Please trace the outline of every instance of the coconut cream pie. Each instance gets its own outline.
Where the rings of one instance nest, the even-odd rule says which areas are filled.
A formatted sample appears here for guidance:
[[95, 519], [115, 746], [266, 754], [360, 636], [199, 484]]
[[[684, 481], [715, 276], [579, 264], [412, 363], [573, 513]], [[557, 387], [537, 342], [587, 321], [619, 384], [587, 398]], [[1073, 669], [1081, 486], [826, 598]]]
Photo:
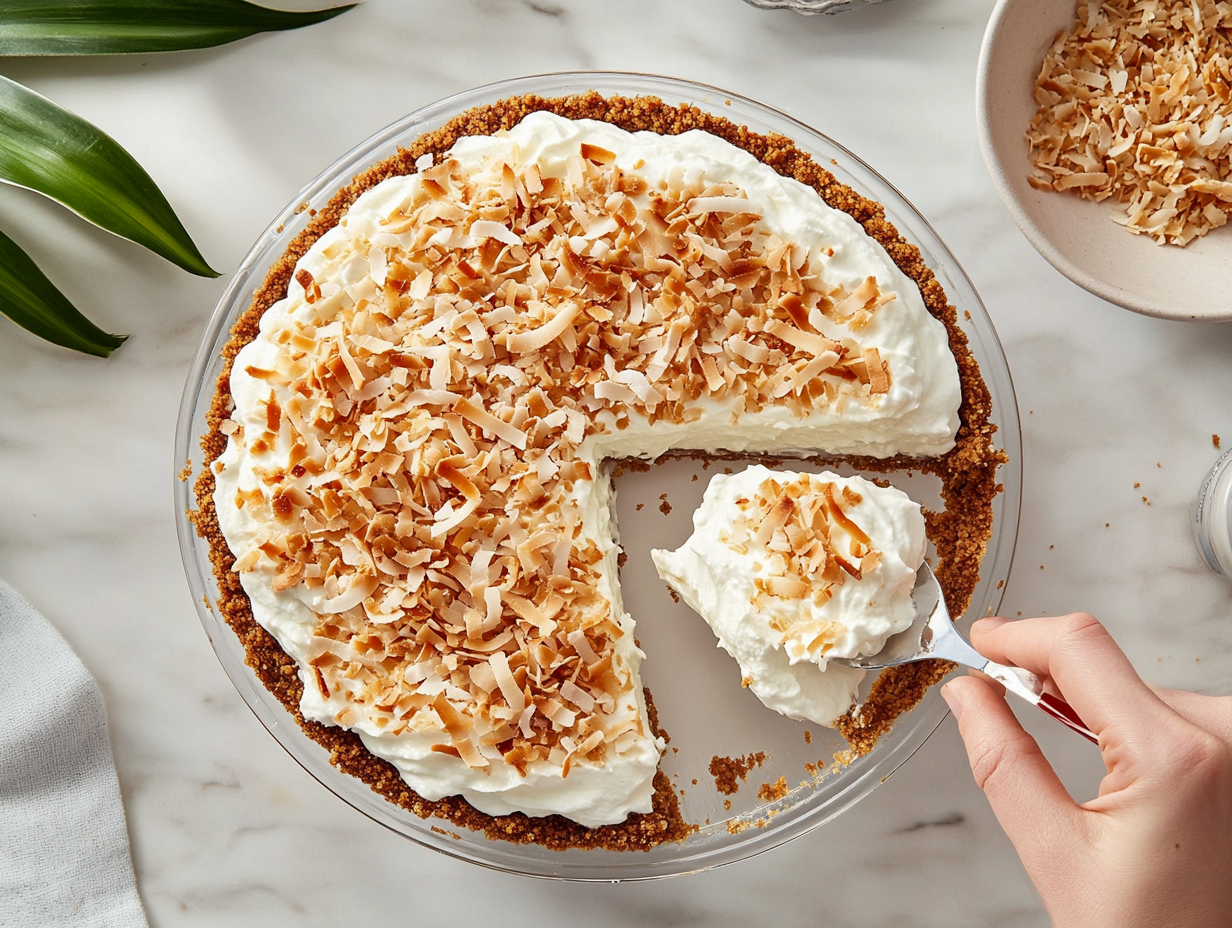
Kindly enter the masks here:
[[[198, 485], [198, 527], [211, 539], [226, 612], [263, 679], [342, 766], [397, 803], [505, 838], [563, 846], [645, 847], [688, 834], [658, 764], [664, 743], [641, 687], [633, 620], [621, 606], [608, 460], [686, 451], [712, 455], [827, 452], [883, 468], [930, 461], [986, 483], [955, 515], [986, 534], [995, 460], [988, 441], [986, 393], [934, 280], [871, 203], [842, 188], [795, 149], [694, 111], [589, 95], [556, 101], [525, 98], [472, 111], [356, 180], [299, 237], [233, 333], [205, 447], [213, 466]], [[966, 550], [950, 545], [956, 577], [977, 565], [982, 541]], [[951, 530], [939, 521], [936, 542], [943, 547]]]

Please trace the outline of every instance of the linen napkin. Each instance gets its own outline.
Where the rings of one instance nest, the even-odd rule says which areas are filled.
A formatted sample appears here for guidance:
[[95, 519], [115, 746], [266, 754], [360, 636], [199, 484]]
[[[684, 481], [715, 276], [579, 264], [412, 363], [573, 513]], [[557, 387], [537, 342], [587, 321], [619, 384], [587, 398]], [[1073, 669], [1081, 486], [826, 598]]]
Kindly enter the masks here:
[[148, 928], [137, 892], [120, 792], [109, 742], [105, 711], [99, 686], [63, 638], [9, 585], [0, 579], [0, 927], [15, 928]]

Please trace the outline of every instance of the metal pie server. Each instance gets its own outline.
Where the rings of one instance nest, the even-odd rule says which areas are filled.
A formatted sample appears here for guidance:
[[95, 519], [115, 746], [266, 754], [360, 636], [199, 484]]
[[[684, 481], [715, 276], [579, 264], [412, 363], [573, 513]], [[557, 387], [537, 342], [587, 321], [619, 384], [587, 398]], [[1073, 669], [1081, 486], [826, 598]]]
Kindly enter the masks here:
[[915, 608], [915, 619], [909, 628], [889, 638], [883, 648], [875, 654], [853, 658], [827, 658], [834, 663], [859, 669], [873, 670], [932, 658], [952, 661], [977, 670], [995, 679], [1007, 689], [1097, 745], [1098, 738], [1066, 702], [1045, 692], [1040, 678], [1026, 670], [996, 663], [982, 656], [962, 637], [953, 624], [938, 581], [930, 566], [925, 562], [917, 572], [912, 598]]

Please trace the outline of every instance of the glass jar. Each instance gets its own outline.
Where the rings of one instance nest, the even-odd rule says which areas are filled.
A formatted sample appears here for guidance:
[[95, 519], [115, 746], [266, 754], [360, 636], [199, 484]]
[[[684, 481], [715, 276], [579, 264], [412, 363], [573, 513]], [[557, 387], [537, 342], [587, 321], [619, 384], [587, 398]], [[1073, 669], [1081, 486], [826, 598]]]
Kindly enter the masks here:
[[1192, 528], [1197, 547], [1205, 562], [1212, 570], [1223, 576], [1232, 577], [1232, 451], [1227, 451], [1217, 460], [1208, 473], [1199, 491], [1193, 510]]

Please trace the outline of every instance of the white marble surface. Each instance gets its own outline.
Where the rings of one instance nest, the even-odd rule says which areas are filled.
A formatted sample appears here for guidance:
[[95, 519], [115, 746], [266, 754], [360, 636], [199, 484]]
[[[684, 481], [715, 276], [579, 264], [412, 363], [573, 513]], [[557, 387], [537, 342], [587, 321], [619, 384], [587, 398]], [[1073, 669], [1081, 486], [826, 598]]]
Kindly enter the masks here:
[[[1009, 615], [1088, 610], [1104, 618], [1146, 679], [1216, 693], [1232, 675], [1231, 587], [1202, 566], [1187, 534], [1191, 499], [1213, 458], [1212, 432], [1232, 438], [1232, 328], [1160, 322], [1125, 312], [1075, 288], [1032, 251], [997, 200], [977, 151], [973, 71], [991, 0], [899, 0], [840, 17], [807, 19], [730, 0], [600, 1], [372, 0], [339, 19], [298, 33], [261, 37], [218, 50], [131, 59], [0, 62], [0, 70], [95, 121], [128, 147], [158, 181], [211, 263], [229, 272], [272, 216], [327, 164], [375, 130], [423, 104], [481, 83], [541, 71], [586, 68], [655, 71], [723, 86], [786, 110], [861, 154], [917, 205], [964, 264], [1000, 332], [1016, 382], [1024, 427], [1024, 506], [1018, 554], [1003, 608]], [[651, 885], [589, 886], [551, 884], [489, 873], [420, 848], [359, 816], [305, 774], [264, 731], [237, 697], [200, 628], [178, 559], [172, 508], [172, 438], [179, 395], [196, 342], [226, 280], [197, 280], [21, 190], [0, 189], [0, 222], [101, 326], [133, 336], [109, 362], [68, 354], [0, 319], [0, 569], [66, 636], [104, 688], [139, 882], [153, 926], [382, 924], [618, 925], [1039, 926], [1047, 924], [1029, 882], [974, 784], [951, 720], [886, 785], [836, 821], [764, 856], [714, 872]], [[1094, 794], [1102, 768], [1089, 746], [1045, 719], [1023, 715], [1078, 797]]]

